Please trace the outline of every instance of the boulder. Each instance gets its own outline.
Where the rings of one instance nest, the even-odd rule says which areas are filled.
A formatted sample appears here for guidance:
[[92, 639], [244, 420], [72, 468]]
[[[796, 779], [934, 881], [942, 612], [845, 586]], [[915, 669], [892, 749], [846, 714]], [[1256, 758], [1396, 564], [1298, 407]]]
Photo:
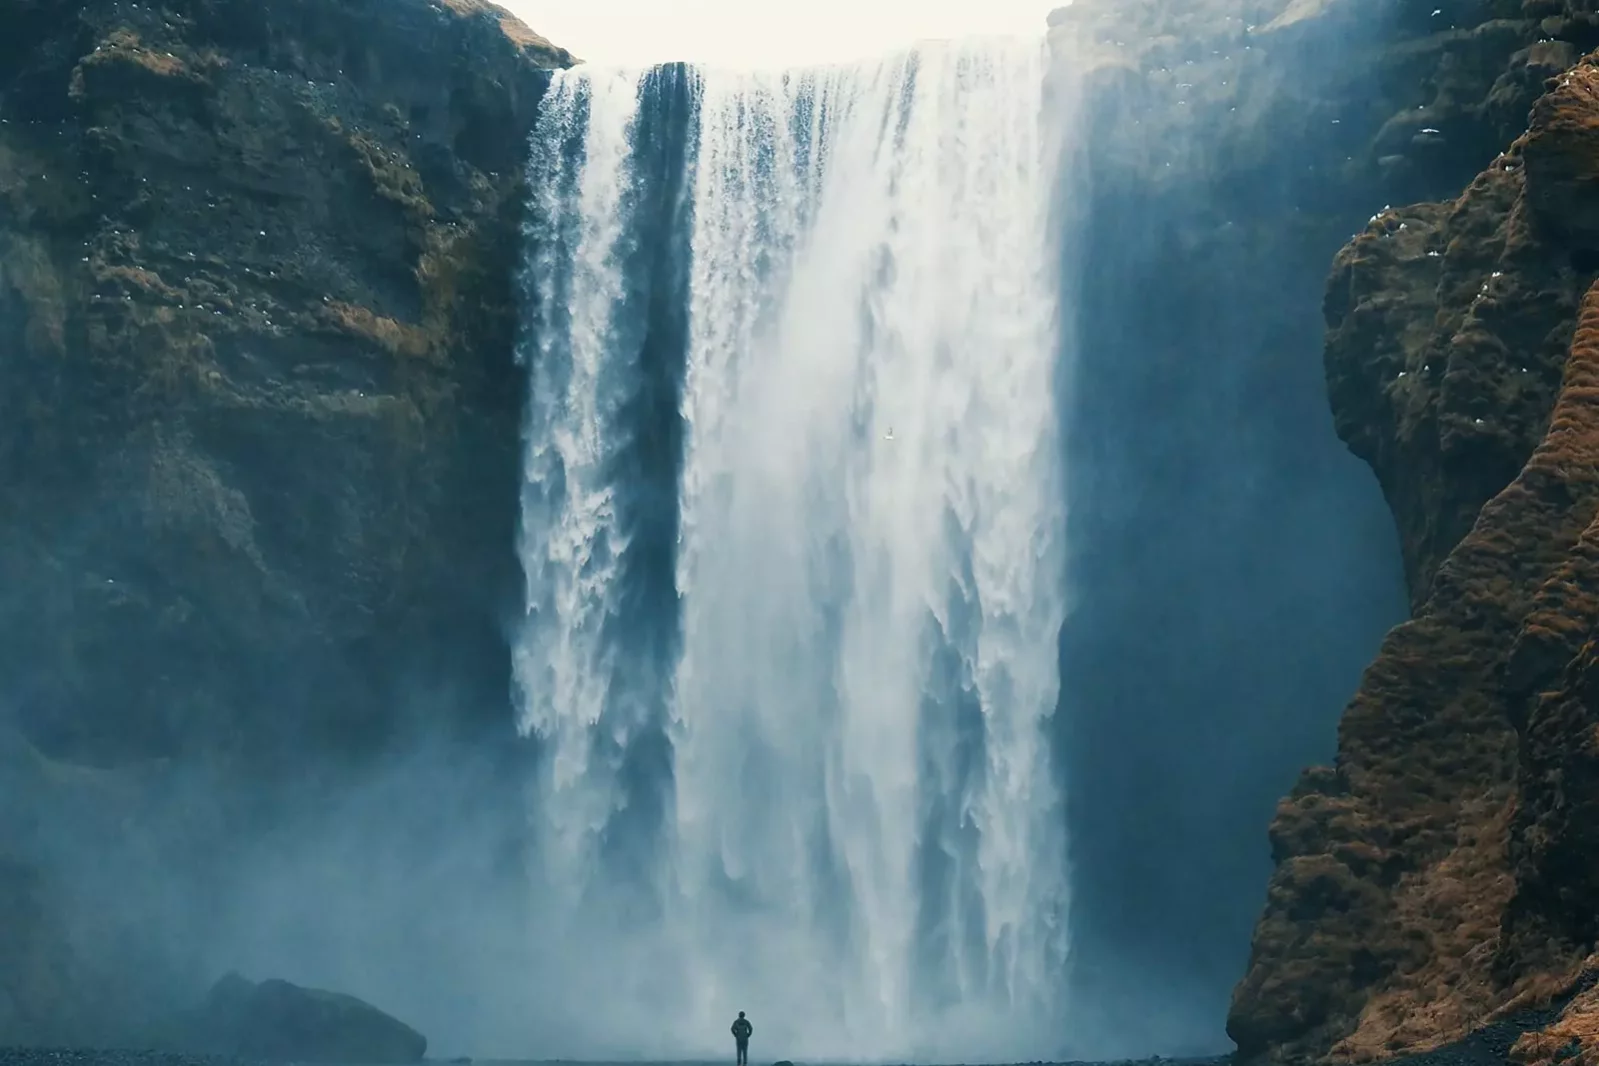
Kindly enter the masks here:
[[426, 1037], [392, 1016], [351, 995], [303, 987], [278, 978], [254, 983], [233, 972], [219, 980], [203, 1003], [184, 1024], [184, 1043], [206, 1052], [257, 1059], [377, 1064], [418, 1062], [426, 1052]]

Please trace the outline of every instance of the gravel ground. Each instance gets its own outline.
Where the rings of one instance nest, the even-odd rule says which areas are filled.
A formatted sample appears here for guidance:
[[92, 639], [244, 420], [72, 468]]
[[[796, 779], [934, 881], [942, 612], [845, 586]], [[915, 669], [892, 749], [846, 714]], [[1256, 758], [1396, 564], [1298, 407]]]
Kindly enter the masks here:
[[183, 1054], [174, 1052], [0, 1047], [0, 1066], [249, 1066], [244, 1060]]
[[[1382, 1066], [1509, 1066], [1509, 1050], [1522, 1033], [1544, 1027], [1557, 1018], [1565, 1003], [1561, 1002], [1543, 1010], [1526, 1011], [1478, 1031], [1460, 1041], [1429, 1052], [1388, 1060]], [[0, 1047], [0, 1066], [261, 1066], [242, 1059], [152, 1051], [131, 1051]], [[1230, 1056], [1210, 1058], [1124, 1060], [1112, 1063], [1030, 1063], [1011, 1066], [1231, 1066]], [[447, 1066], [446, 1060], [424, 1060], [424, 1066]], [[529, 1062], [515, 1066], [555, 1066]], [[494, 1066], [514, 1066], [497, 1060]], [[683, 1064], [658, 1064], [658, 1066], [679, 1066]], [[1592, 976], [1583, 987], [1594, 982]]]
[[1599, 973], [1590, 973], [1581, 980], [1571, 993], [1545, 1008], [1520, 1012], [1502, 1021], [1479, 1030], [1462, 1040], [1428, 1052], [1391, 1060], [1384, 1066], [1506, 1066], [1509, 1062], [1509, 1051], [1519, 1037], [1526, 1032], [1541, 1029], [1556, 1021], [1571, 999], [1592, 987], [1599, 979]]
[[1545, 1011], [1528, 1011], [1502, 1022], [1481, 1029], [1462, 1040], [1434, 1050], [1389, 1061], [1389, 1066], [1505, 1066], [1509, 1061], [1509, 1050], [1523, 1033], [1546, 1026], [1559, 1016], [1558, 1008]]

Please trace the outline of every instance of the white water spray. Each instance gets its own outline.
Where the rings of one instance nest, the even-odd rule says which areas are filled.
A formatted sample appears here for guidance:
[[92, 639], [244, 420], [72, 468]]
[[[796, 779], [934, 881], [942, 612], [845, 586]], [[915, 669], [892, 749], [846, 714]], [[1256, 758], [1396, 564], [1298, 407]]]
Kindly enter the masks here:
[[[615, 670], [602, 637], [607, 615], [613, 610], [623, 544], [608, 463], [625, 435], [618, 419], [618, 385], [628, 374], [626, 354], [613, 351], [614, 309], [622, 294], [618, 247], [623, 238], [622, 203], [630, 177], [630, 127], [638, 106], [637, 79], [615, 72], [598, 78], [558, 78], [545, 98], [534, 139], [535, 217], [561, 220], [532, 250], [536, 308], [525, 448], [521, 557], [527, 581], [527, 619], [513, 654], [513, 670], [522, 697], [519, 726], [548, 743], [543, 798], [556, 817], [539, 819], [547, 892], [568, 896], [558, 904], [570, 908], [583, 887], [582, 873], [592, 863], [595, 838], [615, 807], [616, 766], [597, 753], [592, 732], [606, 719]], [[583, 130], [584, 154], [575, 159], [565, 143], [575, 127]]]
[[[700, 75], [677, 568], [680, 644], [669, 722], [673, 786], [665, 825], [657, 916], [593, 947], [617, 972], [659, 969], [653, 1035], [635, 1049], [649, 1055], [721, 1052], [734, 1010], [751, 1012], [758, 1042], [787, 1058], [1045, 1057], [1059, 1049], [1068, 901], [1064, 817], [1045, 730], [1058, 698], [1057, 636], [1065, 614], [1063, 460], [1057, 433], [1060, 283], [1050, 208], [1057, 152], [1044, 120], [1045, 53], [1039, 42], [938, 44], [876, 64], [773, 76], [711, 72]], [[559, 77], [535, 144], [535, 180], [561, 179], [538, 210], [575, 213], [575, 240], [533, 269], [540, 306], [569, 308], [571, 323], [544, 314], [533, 382], [523, 547], [531, 616], [517, 653], [525, 726], [545, 743], [547, 768], [535, 801], [545, 873], [585, 894], [595, 882], [594, 852], [619, 801], [613, 764], [595, 762], [596, 733], [614, 734], [604, 703], [616, 671], [601, 634], [616, 601], [614, 482], [607, 480], [608, 388], [628, 374], [629, 353], [607, 349], [607, 323], [624, 284], [613, 256], [631, 157], [624, 149], [639, 99], [580, 74]], [[581, 172], [556, 149], [584, 118], [565, 106], [588, 85]]]

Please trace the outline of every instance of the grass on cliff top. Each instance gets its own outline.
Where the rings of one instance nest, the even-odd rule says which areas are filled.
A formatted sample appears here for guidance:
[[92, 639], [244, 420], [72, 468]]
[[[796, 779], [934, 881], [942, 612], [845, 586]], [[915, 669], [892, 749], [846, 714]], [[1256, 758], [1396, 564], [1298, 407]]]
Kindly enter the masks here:
[[513, 14], [488, 0], [437, 0], [447, 9], [462, 17], [476, 17], [486, 13], [497, 19], [501, 29], [510, 40], [522, 49], [546, 53], [553, 59], [571, 62], [572, 58], [569, 53], [536, 33]]

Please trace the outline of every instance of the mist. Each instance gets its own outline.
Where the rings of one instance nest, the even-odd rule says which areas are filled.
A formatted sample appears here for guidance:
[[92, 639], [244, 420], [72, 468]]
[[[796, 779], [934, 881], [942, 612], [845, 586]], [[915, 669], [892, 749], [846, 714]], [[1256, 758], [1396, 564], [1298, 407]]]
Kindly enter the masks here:
[[1343, 123], [1308, 125], [1305, 99], [1346, 99], [1351, 56], [1384, 27], [1368, 23], [1306, 38], [1258, 38], [1253, 68], [1242, 51], [1248, 39], [1171, 49], [1167, 89], [1098, 94], [1077, 318], [1077, 353], [1068, 414], [1071, 612], [1061, 636], [1062, 696], [1055, 723], [1069, 799], [1074, 881], [1072, 1010], [1087, 1057], [1213, 1054], [1231, 1049], [1223, 1028], [1232, 987], [1243, 972], [1272, 862], [1265, 828], [1302, 768], [1332, 759], [1339, 717], [1385, 632], [1407, 615], [1406, 593], [1394, 526], [1373, 473], [1336, 438], [1323, 376], [1321, 299], [1327, 262], [1376, 207], [1339, 183]]
[[[50, 762], [9, 734], [2, 753], [7, 772], [0, 810], [29, 813], [36, 828], [22, 856], [40, 867], [91, 989], [87, 1015], [74, 1024], [76, 1040], [122, 1046], [161, 1038], [175, 1015], [198, 1004], [212, 983], [229, 971], [355, 994], [421, 1029], [430, 1038], [430, 1054], [524, 1055], [539, 1046], [538, 990], [529, 986], [531, 940], [526, 934], [531, 896], [521, 850], [524, 827], [518, 748], [507, 725], [504, 745], [467, 744], [453, 738], [417, 738], [379, 761], [357, 765], [308, 753], [291, 784], [254, 784], [163, 761], [99, 772]], [[429, 709], [443, 718], [454, 708], [434, 701]]]

